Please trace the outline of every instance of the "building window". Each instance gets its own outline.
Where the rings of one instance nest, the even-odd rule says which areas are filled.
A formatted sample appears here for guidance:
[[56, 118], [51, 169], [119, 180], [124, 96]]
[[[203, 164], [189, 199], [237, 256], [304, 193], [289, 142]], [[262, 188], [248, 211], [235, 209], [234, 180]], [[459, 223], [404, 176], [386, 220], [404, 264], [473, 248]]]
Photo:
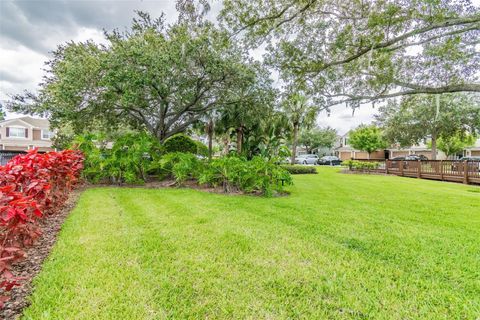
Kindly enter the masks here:
[[54, 133], [52, 131], [46, 130], [42, 130], [42, 139], [47, 140], [49, 140], [54, 137]]
[[8, 136], [11, 137], [22, 138], [26, 138], [26, 130], [25, 128], [15, 127], [10, 127]]

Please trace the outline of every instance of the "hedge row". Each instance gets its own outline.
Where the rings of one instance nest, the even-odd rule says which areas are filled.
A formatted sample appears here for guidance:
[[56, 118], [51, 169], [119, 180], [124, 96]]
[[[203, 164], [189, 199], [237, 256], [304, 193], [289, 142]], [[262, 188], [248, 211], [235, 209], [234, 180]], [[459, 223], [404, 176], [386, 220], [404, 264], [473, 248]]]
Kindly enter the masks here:
[[313, 166], [293, 165], [282, 165], [281, 167], [287, 171], [291, 174], [316, 174], [317, 172], [315, 167]]
[[53, 214], [59, 211], [77, 181], [83, 166], [83, 156], [81, 152], [69, 150], [40, 154], [33, 150], [26, 154], [17, 156], [10, 161], [4, 166], [0, 166], [0, 308], [3, 307], [4, 302], [8, 300], [7, 292], [19, 283], [20, 278], [16, 278], [11, 272], [11, 265], [25, 257], [25, 248], [32, 245], [36, 238], [40, 237], [41, 231], [39, 221], [46, 214]]
[[380, 165], [380, 163], [378, 162], [363, 161], [357, 160], [347, 160], [343, 162], [343, 165], [348, 166], [350, 171], [351, 170], [372, 170], [377, 169]]

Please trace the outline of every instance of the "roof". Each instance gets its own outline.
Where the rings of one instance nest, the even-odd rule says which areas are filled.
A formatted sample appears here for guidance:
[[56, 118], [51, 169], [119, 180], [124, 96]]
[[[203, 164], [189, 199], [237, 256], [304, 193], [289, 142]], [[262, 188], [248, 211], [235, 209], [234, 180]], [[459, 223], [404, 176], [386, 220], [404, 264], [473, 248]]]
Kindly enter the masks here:
[[12, 121], [19, 120], [35, 128], [49, 128], [49, 119], [35, 118], [28, 116], [23, 116], [25, 117], [14, 118], [6, 120], [0, 121], [0, 125], [3, 125], [8, 123]]

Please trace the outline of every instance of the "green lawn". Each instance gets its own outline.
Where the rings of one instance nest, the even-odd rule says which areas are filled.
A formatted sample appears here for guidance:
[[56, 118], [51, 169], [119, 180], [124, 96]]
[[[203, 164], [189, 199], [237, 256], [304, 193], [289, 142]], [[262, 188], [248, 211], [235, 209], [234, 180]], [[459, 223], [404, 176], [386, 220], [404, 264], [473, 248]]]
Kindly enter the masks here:
[[370, 319], [474, 319], [480, 317], [480, 187], [390, 176], [342, 174], [331, 168], [321, 168], [318, 175], [295, 176], [290, 196], [270, 199], [247, 196], [226, 196], [185, 189], [97, 188], [86, 191], [64, 225], [57, 243], [36, 280], [32, 304], [25, 312], [25, 319]]

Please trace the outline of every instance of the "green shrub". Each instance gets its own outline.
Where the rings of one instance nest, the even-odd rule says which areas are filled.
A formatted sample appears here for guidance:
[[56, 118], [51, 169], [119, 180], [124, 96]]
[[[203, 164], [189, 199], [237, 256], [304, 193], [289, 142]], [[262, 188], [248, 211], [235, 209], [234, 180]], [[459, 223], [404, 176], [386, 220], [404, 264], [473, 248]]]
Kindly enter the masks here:
[[225, 157], [217, 158], [210, 161], [204, 171], [200, 174], [199, 179], [199, 184], [208, 184], [214, 186], [222, 185], [224, 190], [226, 193], [234, 191], [233, 189], [238, 185], [239, 177], [246, 169], [244, 165], [244, 161], [238, 157], [234, 156], [227, 156]]
[[177, 134], [169, 138], [164, 141], [163, 146], [165, 153], [176, 153], [176, 152], [196, 154], [198, 149], [197, 144], [193, 139], [186, 135], [182, 134]]
[[96, 146], [95, 141], [95, 135], [91, 134], [84, 134], [76, 137], [73, 142], [70, 148], [77, 149], [82, 151], [85, 157], [84, 162], [84, 168], [81, 174], [84, 179], [90, 182], [94, 183], [98, 183], [104, 176], [103, 168], [104, 166], [104, 157], [101, 149]]
[[176, 182], [180, 185], [188, 179], [192, 179], [197, 178], [203, 170], [204, 165], [202, 161], [198, 159], [196, 155], [189, 153], [182, 153], [179, 152], [175, 153], [171, 153], [164, 155], [160, 161], [161, 166], [163, 170], [171, 174], [175, 178]]
[[197, 147], [197, 149], [196, 154], [204, 157], [208, 157], [209, 153], [208, 147], [203, 143], [199, 141], [194, 141]]
[[147, 178], [147, 174], [159, 153], [159, 145], [156, 139], [146, 133], [128, 133], [119, 137], [114, 141], [111, 149], [107, 149], [100, 139], [93, 135], [88, 135], [78, 136], [75, 140], [73, 144], [85, 154], [85, 159], [83, 177], [90, 182], [97, 183], [101, 181], [109, 181], [115, 183], [141, 183], [145, 182]]
[[358, 160], [347, 160], [343, 162], [343, 166], [344, 165], [348, 166], [350, 170], [373, 170], [378, 168], [380, 164], [379, 162], [362, 161]]
[[282, 165], [281, 167], [287, 171], [291, 174], [316, 174], [317, 172], [316, 168], [312, 166], [294, 165]]
[[257, 192], [270, 197], [275, 191], [280, 192], [282, 189], [282, 182], [287, 185], [293, 183], [290, 174], [272, 161], [258, 156], [249, 161], [245, 159], [234, 156], [229, 156], [212, 160], [208, 163], [199, 177], [199, 184], [209, 184], [215, 186], [223, 185], [224, 192], [228, 193], [233, 191], [240, 190], [249, 193]]
[[106, 153], [107, 157], [105, 159], [105, 169], [110, 177], [113, 178], [113, 182], [122, 183], [122, 182], [131, 183], [142, 183], [146, 181], [147, 177], [147, 172], [155, 155], [158, 144], [157, 140], [151, 136], [145, 133], [129, 133], [120, 137], [115, 141], [114, 141], [112, 149]]

